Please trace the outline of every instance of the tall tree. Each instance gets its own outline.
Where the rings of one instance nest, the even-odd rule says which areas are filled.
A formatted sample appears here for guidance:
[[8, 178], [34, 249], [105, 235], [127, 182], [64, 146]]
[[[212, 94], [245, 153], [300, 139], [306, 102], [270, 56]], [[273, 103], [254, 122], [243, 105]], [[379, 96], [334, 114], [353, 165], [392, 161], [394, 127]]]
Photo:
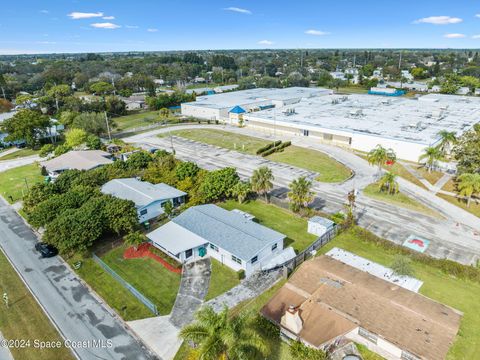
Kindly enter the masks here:
[[472, 195], [478, 195], [480, 192], [480, 174], [476, 173], [466, 173], [458, 176], [458, 182], [457, 186], [459, 191], [459, 194], [467, 198], [467, 207], [469, 207], [471, 201]]
[[388, 162], [395, 162], [396, 158], [396, 156], [395, 152], [391, 149], [387, 149], [380, 145], [378, 145], [368, 153], [367, 158], [368, 161], [370, 165], [377, 165], [378, 167], [378, 174], [382, 173], [381, 172], [381, 167]]
[[435, 166], [437, 162], [442, 156], [442, 152], [436, 147], [428, 147], [424, 149], [424, 153], [419, 157], [419, 161], [420, 161], [424, 160], [426, 166], [428, 170], [428, 172], [431, 172]]
[[252, 359], [258, 356], [265, 358], [268, 354], [267, 345], [260, 335], [255, 330], [254, 323], [254, 318], [250, 315], [244, 315], [230, 316], [226, 306], [220, 313], [216, 313], [212, 308], [207, 306], [200, 309], [196, 314], [196, 321], [182, 329], [179, 336], [184, 340], [192, 342], [198, 346], [198, 350], [199, 358], [203, 360], [217, 360], [222, 359], [235, 360]]
[[311, 190], [312, 182], [307, 180], [304, 176], [294, 180], [289, 184], [290, 192], [288, 193], [288, 197], [290, 200], [290, 204], [291, 208], [294, 212], [298, 212], [299, 210], [308, 206], [312, 202], [314, 198], [314, 194]]
[[380, 179], [378, 183], [378, 184], [380, 191], [384, 191], [392, 195], [398, 192], [399, 190], [398, 191], [399, 186], [397, 180], [396, 182], [397, 175], [394, 174], [390, 172], [386, 172]]
[[441, 152], [443, 156], [449, 156], [451, 152], [453, 145], [455, 145], [457, 141], [456, 134], [456, 133], [451, 131], [445, 130], [440, 130], [437, 135], [440, 137], [440, 141], [437, 147], [438, 147]]
[[270, 168], [266, 166], [262, 166], [254, 171], [252, 175], [251, 180], [252, 190], [256, 192], [261, 195], [264, 194], [266, 202], [268, 202], [268, 192], [273, 188], [273, 184], [274, 176]]
[[47, 135], [47, 130], [50, 125], [50, 121], [48, 117], [34, 110], [25, 109], [16, 113], [12, 118], [4, 120], [0, 127], [2, 131], [9, 135], [5, 138], [5, 142], [25, 141], [28, 146], [35, 147], [39, 142], [42, 137]]

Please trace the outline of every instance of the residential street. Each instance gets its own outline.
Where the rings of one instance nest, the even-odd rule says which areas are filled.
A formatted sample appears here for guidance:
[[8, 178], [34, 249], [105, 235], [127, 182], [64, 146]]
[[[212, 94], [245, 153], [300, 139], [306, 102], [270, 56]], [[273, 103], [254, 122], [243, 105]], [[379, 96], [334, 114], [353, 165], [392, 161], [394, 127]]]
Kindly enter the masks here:
[[[398, 181], [402, 190], [414, 198], [438, 211], [445, 219], [435, 218], [366, 197], [360, 193], [357, 202], [359, 217], [359, 224], [377, 234], [401, 245], [409, 235], [421, 236], [431, 241], [427, 253], [435, 257], [451, 259], [466, 264], [475, 263], [480, 257], [480, 220], [473, 215], [437, 197], [433, 194], [399, 177]], [[229, 166], [236, 167], [241, 177], [249, 177], [256, 168], [265, 164], [271, 168], [275, 177], [275, 184], [284, 192], [291, 181], [301, 176], [306, 176], [313, 180], [316, 174], [291, 166], [272, 162], [260, 157], [249, 155], [175, 137], [173, 143], [178, 159], [197, 162], [202, 168], [213, 169]], [[316, 149], [330, 154], [354, 170], [355, 175], [352, 179], [340, 184], [331, 184], [315, 182], [313, 189], [317, 192], [316, 206], [327, 212], [334, 212], [343, 209], [347, 192], [354, 188], [358, 190], [375, 181], [376, 168], [369, 166], [366, 161], [352, 153], [337, 147], [317, 143], [306, 137], [293, 137], [291, 139], [295, 145]], [[155, 135], [170, 132], [173, 128], [164, 128], [123, 139], [128, 142], [159, 147], [170, 150], [171, 146], [170, 138], [159, 138]], [[252, 136], [256, 134], [250, 130], [227, 127], [220, 128]], [[206, 125], [177, 126], [177, 129], [213, 127]], [[257, 136], [268, 138], [257, 133]]]
[[[0, 198], [0, 245], [2, 249], [26, 282], [49, 316], [60, 330], [61, 334], [66, 340], [74, 342], [87, 340], [104, 341], [105, 346], [77, 346], [74, 351], [78, 358], [82, 360], [102, 359], [123, 360], [140, 360], [155, 359], [143, 345], [132, 336], [119, 319], [104, 306], [101, 300], [97, 298], [82, 284], [77, 276], [65, 266], [59, 257], [47, 259], [42, 259], [34, 249], [34, 245], [37, 240], [35, 235], [12, 208]], [[106, 342], [111, 339], [111, 346]]]
[[6, 171], [7, 170], [25, 165], [31, 164], [35, 162], [40, 160], [40, 157], [37, 155], [32, 155], [34, 156], [30, 156], [11, 160], [3, 160], [3, 162], [1, 156], [0, 159], [0, 172]]

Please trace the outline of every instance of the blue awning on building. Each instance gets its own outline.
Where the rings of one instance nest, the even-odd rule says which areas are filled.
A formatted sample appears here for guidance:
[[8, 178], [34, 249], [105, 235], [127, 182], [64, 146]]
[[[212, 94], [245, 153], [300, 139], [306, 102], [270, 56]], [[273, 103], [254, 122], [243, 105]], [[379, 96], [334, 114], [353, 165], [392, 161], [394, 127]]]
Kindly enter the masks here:
[[241, 107], [237, 105], [238, 106], [236, 106], [229, 111], [229, 113], [240, 114], [247, 112]]

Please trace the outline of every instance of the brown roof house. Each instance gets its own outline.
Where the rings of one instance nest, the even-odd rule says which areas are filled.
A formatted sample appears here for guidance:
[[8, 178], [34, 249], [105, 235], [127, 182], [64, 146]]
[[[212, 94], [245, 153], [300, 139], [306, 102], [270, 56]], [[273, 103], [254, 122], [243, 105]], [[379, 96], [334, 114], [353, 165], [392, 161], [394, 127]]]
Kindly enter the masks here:
[[452, 308], [370, 274], [327, 256], [320, 256], [303, 264], [286, 283], [261, 310], [263, 316], [280, 326], [282, 334], [291, 339], [299, 340], [311, 347], [325, 349], [347, 340], [362, 344], [387, 359], [400, 359], [413, 360], [422, 359], [437, 360], [444, 359], [458, 332], [462, 313]]

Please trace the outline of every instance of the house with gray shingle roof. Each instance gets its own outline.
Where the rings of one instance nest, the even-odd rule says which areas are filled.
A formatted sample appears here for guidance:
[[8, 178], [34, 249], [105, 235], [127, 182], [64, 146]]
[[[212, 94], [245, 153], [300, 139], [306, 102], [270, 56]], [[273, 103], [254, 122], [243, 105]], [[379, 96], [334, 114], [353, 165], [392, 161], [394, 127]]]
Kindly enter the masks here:
[[247, 276], [267, 263], [276, 255], [283, 250], [283, 242], [286, 236], [260, 224], [234, 211], [229, 211], [212, 204], [191, 207], [165, 225], [146, 235], [152, 244], [170, 256], [181, 262], [193, 260], [206, 256], [211, 256], [236, 271], [244, 270]]
[[145, 181], [141, 181], [135, 178], [124, 178], [122, 179], [115, 179], [108, 182], [102, 186], [101, 193], [108, 194], [123, 199], [133, 201], [137, 209], [139, 221], [144, 222], [164, 214], [164, 207], [166, 202], [171, 202], [174, 207], [181, 205], [185, 199], [186, 193], [164, 183], [156, 184], [155, 185]]

